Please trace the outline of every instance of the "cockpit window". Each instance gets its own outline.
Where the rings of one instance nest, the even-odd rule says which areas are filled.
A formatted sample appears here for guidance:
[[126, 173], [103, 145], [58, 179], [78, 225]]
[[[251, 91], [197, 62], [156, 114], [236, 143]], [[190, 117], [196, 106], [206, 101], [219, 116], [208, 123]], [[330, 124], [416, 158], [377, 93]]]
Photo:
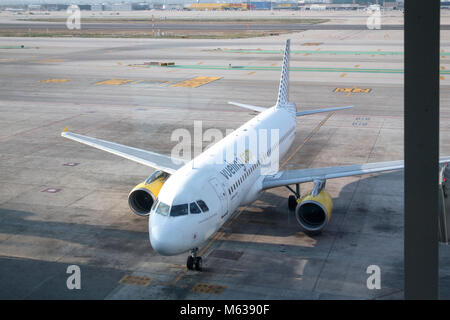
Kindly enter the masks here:
[[197, 204], [198, 203], [193, 202], [191, 203], [190, 204], [190, 213], [193, 214], [197, 214], [201, 213], [201, 211]]
[[205, 202], [202, 200], [197, 200], [197, 202], [203, 212], [205, 212], [209, 211], [209, 209]]
[[170, 212], [170, 216], [176, 216], [187, 215], [188, 213], [188, 205], [186, 204], [182, 204], [180, 205], [173, 205]]
[[166, 216], [170, 215], [169, 214], [169, 210], [170, 206], [162, 202], [159, 202], [159, 204], [156, 210], [156, 213]]

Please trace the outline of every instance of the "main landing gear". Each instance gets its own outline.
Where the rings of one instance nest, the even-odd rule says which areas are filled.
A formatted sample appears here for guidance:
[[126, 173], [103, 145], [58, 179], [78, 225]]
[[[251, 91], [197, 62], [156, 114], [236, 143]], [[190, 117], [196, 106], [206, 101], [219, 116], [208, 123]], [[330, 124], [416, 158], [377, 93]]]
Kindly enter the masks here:
[[191, 253], [189, 257], [188, 255], [187, 262], [187, 268], [188, 270], [192, 270], [201, 271], [202, 269], [202, 258], [199, 256], [197, 256], [198, 250], [198, 248], [195, 248], [191, 250]]
[[296, 184], [296, 190], [294, 191], [290, 186], [286, 186], [286, 188], [290, 190], [294, 195], [290, 195], [288, 198], [288, 207], [290, 211], [294, 211], [296, 208], [298, 204], [298, 200], [300, 197], [300, 188], [299, 184]]

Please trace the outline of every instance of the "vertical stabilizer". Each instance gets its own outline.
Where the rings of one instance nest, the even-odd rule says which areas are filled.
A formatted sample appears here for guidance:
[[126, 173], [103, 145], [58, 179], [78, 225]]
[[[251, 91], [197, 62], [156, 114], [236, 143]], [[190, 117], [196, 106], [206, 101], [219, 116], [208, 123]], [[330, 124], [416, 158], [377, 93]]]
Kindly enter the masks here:
[[276, 107], [277, 105], [277, 107], [288, 104], [289, 100], [289, 68], [290, 46], [290, 40], [289, 38], [286, 42], [286, 46], [285, 48], [283, 62], [280, 82], [279, 91]]

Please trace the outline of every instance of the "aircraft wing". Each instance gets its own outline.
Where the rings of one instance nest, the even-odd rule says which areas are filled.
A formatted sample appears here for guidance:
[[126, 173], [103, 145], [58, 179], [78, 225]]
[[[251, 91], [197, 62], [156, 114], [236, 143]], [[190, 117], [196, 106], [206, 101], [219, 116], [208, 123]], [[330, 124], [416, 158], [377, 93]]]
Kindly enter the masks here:
[[[268, 189], [293, 184], [297, 184], [322, 179], [330, 179], [351, 176], [368, 174], [389, 171], [400, 170], [404, 168], [404, 160], [394, 161], [370, 163], [353, 165], [337, 166], [331, 167], [313, 168], [294, 170], [280, 171], [273, 175], [266, 176], [263, 181], [263, 189]], [[450, 157], [444, 157], [440, 159], [439, 163], [443, 163], [450, 162]]]
[[164, 155], [115, 143], [66, 131], [66, 128], [65, 131], [61, 133], [61, 136], [93, 147], [122, 157], [139, 163], [171, 174], [176, 171], [186, 163], [186, 161], [182, 159], [174, 158]]

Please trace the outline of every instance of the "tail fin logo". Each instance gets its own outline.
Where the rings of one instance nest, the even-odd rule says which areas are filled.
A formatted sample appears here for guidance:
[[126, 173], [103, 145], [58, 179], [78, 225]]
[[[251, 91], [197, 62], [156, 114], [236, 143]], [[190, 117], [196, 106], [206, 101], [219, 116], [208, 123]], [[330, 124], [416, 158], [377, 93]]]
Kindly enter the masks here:
[[283, 63], [281, 76], [280, 83], [279, 92], [277, 102], [277, 106], [283, 105], [288, 103], [289, 101], [289, 68], [290, 46], [290, 39], [286, 40], [286, 45], [284, 53]]

